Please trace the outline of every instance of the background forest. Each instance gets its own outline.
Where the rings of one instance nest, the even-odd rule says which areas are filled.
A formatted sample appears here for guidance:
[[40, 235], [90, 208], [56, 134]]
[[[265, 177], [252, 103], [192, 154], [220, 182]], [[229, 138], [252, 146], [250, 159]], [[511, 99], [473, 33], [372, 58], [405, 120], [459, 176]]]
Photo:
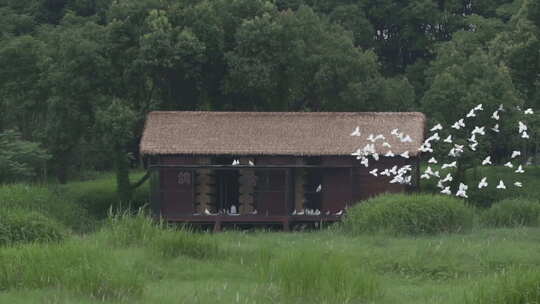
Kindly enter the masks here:
[[[423, 111], [432, 122], [451, 124], [479, 102], [490, 112], [502, 104], [509, 107], [540, 109], [540, 1], [533, 0], [195, 0], [0, 0], [0, 183], [23, 179], [54, 178], [62, 182], [79, 177], [81, 171], [118, 169], [120, 181], [129, 182], [126, 169], [138, 163], [138, 145], [146, 114], [153, 110], [334, 111]], [[489, 140], [491, 153], [506, 153], [518, 132], [509, 128]], [[539, 140], [540, 119], [536, 113], [528, 118], [531, 140], [522, 150], [535, 157]]]

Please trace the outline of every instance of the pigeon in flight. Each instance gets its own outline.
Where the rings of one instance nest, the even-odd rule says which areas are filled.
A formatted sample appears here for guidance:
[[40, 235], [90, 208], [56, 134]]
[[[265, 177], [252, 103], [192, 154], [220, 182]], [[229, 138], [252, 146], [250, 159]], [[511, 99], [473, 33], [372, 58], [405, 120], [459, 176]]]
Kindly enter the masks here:
[[501, 132], [500, 131], [499, 128], [499, 124], [494, 124], [496, 125], [492, 128], [490, 129], [497, 133]]
[[489, 156], [487, 157], [482, 161], [482, 165], [490, 165], [492, 164], [491, 159], [491, 157]]
[[401, 142], [412, 142], [412, 138], [408, 135], [407, 135], [399, 140], [401, 140]]
[[529, 114], [534, 114], [534, 112], [532, 108], [529, 108], [525, 110], [524, 113], [524, 114], [531, 115]]
[[444, 164], [442, 165], [442, 169], [450, 168], [455, 167], [453, 168], [457, 168], [457, 161], [455, 161], [453, 162], [448, 164]]
[[249, 160], [249, 162], [248, 160], [249, 166], [254, 166], [254, 165], [253, 161]]
[[496, 188], [499, 189], [506, 189], [506, 187], [503, 181], [501, 180], [500, 179], [499, 183]]
[[512, 159], [517, 157], [521, 155], [521, 152], [519, 151], [513, 151], [511, 157]]
[[387, 142], [383, 142], [382, 146], [384, 147], [391, 148], [391, 145]]
[[475, 110], [473, 109], [465, 116], [468, 118], [472, 117], [476, 117]]
[[522, 165], [519, 165], [517, 169], [516, 168], [515, 173], [524, 173], [524, 171]]
[[370, 173], [370, 174], [374, 176], [378, 176], [378, 169], [376, 168], [368, 172]]
[[468, 186], [462, 183], [460, 183], [458, 191], [456, 192], [456, 196], [466, 198], [468, 198], [466, 191], [468, 190]]
[[478, 189], [480, 189], [484, 188], [488, 186], [487, 179], [486, 177], [483, 177], [479, 183], [478, 185]]
[[525, 131], [523, 132], [521, 137], [525, 139], [529, 139], [530, 138], [527, 132]]
[[449, 186], [448, 186], [444, 188], [440, 193], [448, 195], [451, 195], [452, 194]]
[[522, 187], [523, 185], [521, 182], [517, 181], [513, 184], [517, 187]]
[[441, 124], [440, 123], [436, 125], [429, 130], [432, 132], [439, 130], [442, 130], [443, 128]]
[[353, 136], [361, 136], [360, 128], [358, 125], [350, 135]]
[[513, 168], [513, 164], [510, 162], [508, 162], [504, 164], [504, 166], [509, 168]]
[[446, 143], [452, 143], [452, 135], [448, 135], [448, 137], [443, 141]]
[[494, 112], [493, 113], [491, 117], [492, 118], [496, 120], [499, 120], [500, 118], [499, 113], [498, 115], [498, 110]]
[[428, 163], [433, 164], [437, 164], [438, 163], [436, 159], [433, 157], [429, 159], [428, 162]]
[[519, 131], [518, 132], [520, 135], [523, 132], [527, 131], [528, 128], [527, 127], [523, 122], [519, 121], [518, 124]]
[[384, 155], [387, 157], [393, 157], [396, 155], [390, 150]]

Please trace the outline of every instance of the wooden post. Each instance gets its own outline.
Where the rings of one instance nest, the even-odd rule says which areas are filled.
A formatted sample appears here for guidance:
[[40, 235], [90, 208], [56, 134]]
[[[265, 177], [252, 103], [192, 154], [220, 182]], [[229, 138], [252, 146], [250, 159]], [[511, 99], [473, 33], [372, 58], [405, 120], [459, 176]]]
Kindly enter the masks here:
[[[240, 214], [247, 214], [253, 212], [254, 208], [254, 199], [253, 195], [256, 184], [256, 177], [254, 169], [239, 169], [239, 200], [238, 204]], [[241, 164], [248, 164], [250, 161], [254, 163], [254, 158], [245, 157], [240, 159]]]
[[[206, 208], [211, 211], [215, 209], [211, 206], [214, 205], [215, 191], [215, 177], [211, 169], [198, 169], [193, 173], [196, 173], [195, 183], [196, 185], [195, 190], [196, 194], [195, 198], [196, 208], [197, 212], [203, 213]], [[202, 157], [197, 159], [197, 164], [210, 164], [211, 162], [210, 158], [206, 157]]]

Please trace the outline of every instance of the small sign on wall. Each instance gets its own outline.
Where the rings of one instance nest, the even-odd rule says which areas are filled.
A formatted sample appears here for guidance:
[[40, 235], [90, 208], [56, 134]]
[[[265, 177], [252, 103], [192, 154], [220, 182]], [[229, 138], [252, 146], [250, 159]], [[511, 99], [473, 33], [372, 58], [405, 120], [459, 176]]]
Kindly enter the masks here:
[[180, 171], [178, 174], [178, 184], [181, 185], [187, 185], [191, 184], [191, 172], [187, 171]]

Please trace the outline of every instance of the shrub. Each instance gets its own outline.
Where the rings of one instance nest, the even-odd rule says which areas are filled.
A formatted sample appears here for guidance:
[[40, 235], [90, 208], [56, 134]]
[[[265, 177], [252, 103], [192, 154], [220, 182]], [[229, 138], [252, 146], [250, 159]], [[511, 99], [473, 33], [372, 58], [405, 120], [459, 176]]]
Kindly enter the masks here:
[[512, 269], [512, 270], [503, 272], [497, 275], [492, 279], [484, 282], [480, 285], [472, 292], [472, 296], [468, 296], [466, 303], [475, 304], [513, 304], [536, 303], [540, 303], [540, 272], [538, 269], [534, 270]]
[[13, 208], [15, 209], [8, 209], [0, 210], [0, 245], [4, 245], [29, 242], [51, 242], [63, 240], [67, 233], [66, 229], [60, 224], [54, 220], [47, 217], [37, 212]]
[[18, 209], [21, 210], [34, 211], [43, 214], [47, 217], [56, 220], [62, 224], [77, 231], [86, 231], [92, 228], [94, 224], [92, 219], [88, 215], [85, 209], [78, 204], [63, 198], [52, 190], [41, 186], [32, 186], [20, 184], [8, 185], [0, 186], [0, 210]]
[[[104, 174], [101, 178], [94, 180], [78, 182], [72, 182], [63, 186], [59, 189], [68, 200], [75, 202], [79, 204], [89, 211], [91, 215], [101, 219], [107, 218], [109, 208], [118, 209], [122, 207], [130, 207], [134, 209], [139, 208], [148, 202], [149, 196], [149, 183], [147, 182], [141, 186], [134, 190], [130, 206], [121, 206], [116, 187], [116, 180], [114, 174]], [[144, 173], [141, 172], [136, 174], [132, 174], [132, 180], [138, 180]]]
[[276, 259], [268, 273], [276, 280], [282, 295], [287, 301], [298, 299], [302, 302], [329, 303], [355, 303], [359, 301], [368, 302], [380, 294], [380, 284], [374, 275], [358, 267], [354, 267], [349, 263], [349, 259], [335, 252], [312, 251], [304, 249], [291, 249], [288, 254]]
[[100, 300], [113, 299], [124, 299], [142, 294], [143, 286], [141, 278], [132, 267], [107, 249], [85, 242], [80, 241], [58, 244], [49, 244], [43, 245], [33, 244], [17, 247], [0, 249], [0, 290], [7, 290], [17, 288], [35, 289], [48, 287], [65, 289], [69, 291], [86, 295]]
[[461, 232], [471, 230], [473, 218], [473, 210], [460, 200], [449, 196], [422, 194], [385, 194], [356, 205], [349, 209], [343, 224], [345, 230], [354, 234], [366, 232], [387, 232], [395, 234], [431, 234], [447, 232]]
[[514, 198], [512, 199], [506, 199], [496, 203], [489, 209], [483, 212], [481, 219], [484, 224], [491, 227], [505, 227], [528, 226], [538, 226], [540, 223], [540, 202], [529, 200], [522, 198]]

